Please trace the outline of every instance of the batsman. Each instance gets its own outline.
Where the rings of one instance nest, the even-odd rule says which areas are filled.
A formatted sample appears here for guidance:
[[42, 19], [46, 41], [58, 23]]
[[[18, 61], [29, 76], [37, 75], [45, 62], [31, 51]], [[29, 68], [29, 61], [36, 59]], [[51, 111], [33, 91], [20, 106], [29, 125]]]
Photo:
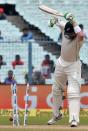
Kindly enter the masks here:
[[72, 13], [66, 13], [64, 16], [64, 17], [66, 20], [66, 22], [63, 22], [63, 21], [56, 18], [55, 18], [52, 20], [50, 20], [50, 26], [54, 27], [52, 26], [55, 24], [61, 29], [62, 35], [61, 53], [60, 57], [57, 59], [56, 66], [54, 74], [54, 79], [52, 88], [53, 104], [52, 111], [53, 109], [53, 113], [52, 120], [51, 118], [48, 122], [48, 125], [52, 125], [53, 124], [59, 120], [63, 117], [59, 110], [59, 109], [62, 105], [62, 99], [64, 88], [65, 86], [66, 88], [66, 83], [68, 83], [67, 88], [68, 110], [69, 108], [69, 123], [71, 127], [77, 127], [79, 123], [80, 105], [80, 96], [81, 78], [81, 62], [79, 56], [79, 52], [81, 47], [82, 47], [84, 39], [84, 35], [81, 29], [78, 25]]

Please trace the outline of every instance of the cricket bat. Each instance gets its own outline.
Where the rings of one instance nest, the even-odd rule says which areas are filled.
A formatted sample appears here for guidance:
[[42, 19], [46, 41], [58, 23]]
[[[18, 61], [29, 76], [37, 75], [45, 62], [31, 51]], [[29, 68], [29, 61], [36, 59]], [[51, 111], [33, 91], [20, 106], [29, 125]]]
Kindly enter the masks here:
[[41, 5], [40, 4], [39, 9], [47, 13], [52, 15], [64, 17], [64, 14], [59, 12], [56, 10], [49, 7], [45, 5]]

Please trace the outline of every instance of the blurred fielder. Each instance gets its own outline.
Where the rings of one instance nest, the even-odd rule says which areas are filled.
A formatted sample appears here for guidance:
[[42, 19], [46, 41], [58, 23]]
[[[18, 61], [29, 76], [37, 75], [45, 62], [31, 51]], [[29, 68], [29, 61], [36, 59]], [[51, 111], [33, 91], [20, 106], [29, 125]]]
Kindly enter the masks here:
[[52, 28], [55, 23], [61, 30], [62, 32], [62, 38], [61, 53], [60, 57], [57, 60], [54, 76], [54, 82], [52, 87], [53, 105], [53, 114], [52, 119], [49, 120], [48, 123], [50, 125], [54, 124], [56, 121], [61, 119], [62, 118], [62, 114], [59, 111], [60, 106], [61, 108], [62, 102], [62, 95], [67, 82], [68, 81], [67, 93], [68, 97], [69, 118], [69, 122], [71, 127], [77, 127], [77, 126], [79, 122], [80, 104], [80, 90], [81, 82], [80, 84], [81, 78], [81, 64], [79, 56], [79, 52], [82, 45], [83, 45], [84, 37], [83, 33], [81, 29], [78, 25], [74, 18], [74, 16], [70, 13], [66, 13], [64, 18], [67, 20], [67, 23], [65, 23], [62, 21], [56, 18], [50, 20], [50, 25]]

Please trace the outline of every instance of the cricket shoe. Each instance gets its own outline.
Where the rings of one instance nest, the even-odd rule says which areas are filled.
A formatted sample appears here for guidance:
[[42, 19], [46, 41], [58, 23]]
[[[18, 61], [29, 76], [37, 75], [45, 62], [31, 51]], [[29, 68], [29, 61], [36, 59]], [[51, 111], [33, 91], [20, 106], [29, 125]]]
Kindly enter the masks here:
[[56, 117], [57, 116], [53, 116], [53, 118], [49, 120], [47, 124], [50, 125], [51, 125], [55, 123], [59, 120], [62, 119], [62, 114], [61, 113]]
[[71, 123], [71, 125], [69, 126], [73, 127], [77, 127], [78, 125], [77, 121], [76, 120], [72, 120]]

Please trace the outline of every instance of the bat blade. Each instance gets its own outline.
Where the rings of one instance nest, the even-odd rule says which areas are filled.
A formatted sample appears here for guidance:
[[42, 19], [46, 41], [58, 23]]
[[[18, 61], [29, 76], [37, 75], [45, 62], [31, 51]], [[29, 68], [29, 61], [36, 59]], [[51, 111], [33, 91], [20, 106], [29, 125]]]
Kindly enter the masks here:
[[63, 17], [65, 15], [63, 13], [59, 13], [58, 11], [51, 8], [45, 5], [41, 5], [40, 4], [39, 9], [45, 12], [56, 16], [60, 16]]

